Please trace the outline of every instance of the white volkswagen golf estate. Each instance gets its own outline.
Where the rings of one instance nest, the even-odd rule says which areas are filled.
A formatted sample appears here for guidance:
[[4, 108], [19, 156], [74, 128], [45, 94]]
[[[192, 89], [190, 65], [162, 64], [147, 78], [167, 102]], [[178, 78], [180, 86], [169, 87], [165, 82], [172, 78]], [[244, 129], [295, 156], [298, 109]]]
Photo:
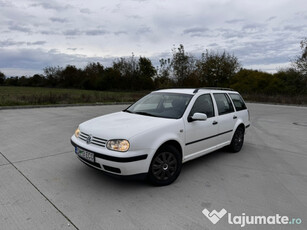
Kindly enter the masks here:
[[219, 149], [228, 145], [230, 151], [237, 152], [241, 150], [243, 144], [245, 131], [250, 126], [249, 113], [243, 99], [238, 92], [228, 89], [216, 89], [202, 88], [200, 89], [170, 89], [155, 91], [147, 95], [123, 111], [101, 116], [87, 121], [79, 125], [70, 141], [75, 148], [76, 156], [84, 163], [99, 170], [118, 175], [125, 175], [146, 174], [150, 182], [156, 185], [167, 185], [175, 181], [180, 173], [183, 163]]

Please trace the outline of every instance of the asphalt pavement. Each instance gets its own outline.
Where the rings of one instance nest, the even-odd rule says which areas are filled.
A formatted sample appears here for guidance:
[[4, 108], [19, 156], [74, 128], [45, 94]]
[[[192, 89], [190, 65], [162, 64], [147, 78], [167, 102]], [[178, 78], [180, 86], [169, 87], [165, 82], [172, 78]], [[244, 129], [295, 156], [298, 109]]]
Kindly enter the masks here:
[[[246, 225], [244, 229], [307, 229], [307, 107], [299, 107], [248, 103], [252, 123], [245, 137], [245, 143], [240, 153], [232, 154], [223, 149], [212, 153], [185, 164], [179, 177], [173, 184], [163, 187], [154, 187], [144, 181], [116, 179], [86, 166], [77, 159], [70, 143], [70, 138], [79, 123], [97, 116], [121, 110], [127, 106], [123, 105], [89, 106], [0, 110], [0, 229], [8, 230], [59, 229], [180, 229], [241, 229], [240, 224], [229, 224], [229, 214], [238, 218], [230, 220], [237, 222], [245, 216], [272, 216], [279, 215], [294, 218], [299, 222], [289, 225], [276, 224], [266, 225]], [[201, 212], [205, 207], [208, 211], [225, 209], [228, 213], [215, 225]]]

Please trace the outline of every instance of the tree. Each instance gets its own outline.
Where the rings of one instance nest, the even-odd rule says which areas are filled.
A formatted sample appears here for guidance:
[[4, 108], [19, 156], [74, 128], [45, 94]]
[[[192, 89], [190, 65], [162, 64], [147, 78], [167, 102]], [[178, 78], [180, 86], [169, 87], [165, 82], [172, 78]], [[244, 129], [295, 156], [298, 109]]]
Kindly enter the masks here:
[[306, 38], [300, 42], [301, 51], [301, 55], [296, 58], [292, 64], [295, 70], [300, 73], [301, 77], [301, 83], [304, 87], [304, 90], [303, 90], [306, 94], [307, 90], [307, 38]]
[[230, 80], [236, 73], [240, 69], [240, 64], [235, 56], [227, 53], [226, 52], [220, 53], [206, 50], [206, 53], [203, 53], [201, 59], [197, 61], [196, 65], [197, 67], [197, 72], [201, 85], [205, 86], [218, 87], [218, 86], [227, 87], [229, 86]]
[[84, 68], [83, 72], [84, 76], [82, 80], [80, 78], [80, 81], [82, 85], [85, 89], [106, 89], [102, 86], [101, 82], [103, 81], [104, 70], [104, 66], [98, 62], [96, 63], [92, 62], [94, 63], [90, 63]]
[[299, 71], [306, 79], [307, 77], [307, 38], [306, 38], [300, 42], [300, 46], [302, 51], [301, 55], [297, 57], [293, 64], [295, 69]]
[[5, 76], [0, 70], [0, 85], [4, 85], [5, 77]]
[[82, 83], [81, 79], [82, 75], [81, 74], [81, 70], [77, 68], [73, 65], [67, 65], [60, 73], [60, 80], [59, 85], [60, 87], [69, 88], [82, 88]]
[[179, 86], [184, 86], [184, 80], [189, 77], [189, 76], [195, 69], [195, 62], [194, 57], [185, 53], [184, 46], [181, 44], [178, 49], [173, 48], [173, 58], [171, 64], [173, 72], [173, 76], [174, 76]]
[[21, 85], [25, 84], [31, 86], [37, 87], [41, 87], [45, 85], [45, 79], [42, 75], [36, 74], [34, 75], [26, 80], [27, 79], [23, 76], [22, 78], [19, 78], [19, 85]]
[[138, 89], [147, 89], [145, 90], [153, 89], [154, 87], [153, 77], [156, 75], [156, 70], [153, 66], [151, 60], [145, 57], [140, 57], [138, 63], [138, 73], [139, 77], [138, 82]]
[[174, 80], [170, 78], [171, 64], [171, 60], [170, 58], [166, 59], [163, 59], [163, 58], [159, 60], [160, 66], [157, 66], [156, 76], [155, 76], [154, 80], [155, 88], [161, 89], [164, 88], [170, 88], [174, 86], [175, 85]]
[[44, 68], [45, 77], [47, 78], [47, 82], [48, 86], [53, 87], [58, 87], [60, 82], [61, 74], [63, 70], [63, 68], [59, 67], [60, 66], [54, 67], [49, 66], [49, 67]]

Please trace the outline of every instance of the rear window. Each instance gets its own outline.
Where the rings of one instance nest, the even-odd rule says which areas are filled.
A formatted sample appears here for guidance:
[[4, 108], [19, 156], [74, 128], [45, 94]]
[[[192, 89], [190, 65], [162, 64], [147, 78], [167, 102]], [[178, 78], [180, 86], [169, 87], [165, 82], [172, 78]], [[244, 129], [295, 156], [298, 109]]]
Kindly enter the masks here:
[[229, 95], [232, 100], [234, 105], [236, 109], [236, 111], [239, 111], [247, 109], [247, 108], [242, 98], [239, 94], [235, 94], [231, 93]]
[[221, 115], [230, 113], [234, 112], [234, 109], [232, 104], [227, 94], [223, 93], [215, 93], [213, 94], [216, 101], [217, 106], [219, 115]]

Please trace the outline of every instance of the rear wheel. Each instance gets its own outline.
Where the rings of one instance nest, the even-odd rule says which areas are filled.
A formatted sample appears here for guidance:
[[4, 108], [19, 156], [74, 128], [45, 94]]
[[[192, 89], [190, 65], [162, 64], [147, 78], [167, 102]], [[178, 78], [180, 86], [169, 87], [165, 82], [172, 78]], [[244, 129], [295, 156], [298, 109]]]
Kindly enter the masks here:
[[155, 185], [161, 186], [168, 185], [175, 181], [179, 175], [181, 170], [182, 164], [182, 160], [181, 156], [179, 152], [175, 147], [168, 145], [164, 147], [163, 147], [157, 151], [157, 152], [154, 156], [151, 163], [148, 174], [148, 178], [151, 183]]
[[230, 145], [229, 146], [230, 151], [234, 153], [239, 152], [241, 149], [243, 145], [244, 141], [244, 128], [241, 126], [239, 126], [236, 130], [234, 134]]

